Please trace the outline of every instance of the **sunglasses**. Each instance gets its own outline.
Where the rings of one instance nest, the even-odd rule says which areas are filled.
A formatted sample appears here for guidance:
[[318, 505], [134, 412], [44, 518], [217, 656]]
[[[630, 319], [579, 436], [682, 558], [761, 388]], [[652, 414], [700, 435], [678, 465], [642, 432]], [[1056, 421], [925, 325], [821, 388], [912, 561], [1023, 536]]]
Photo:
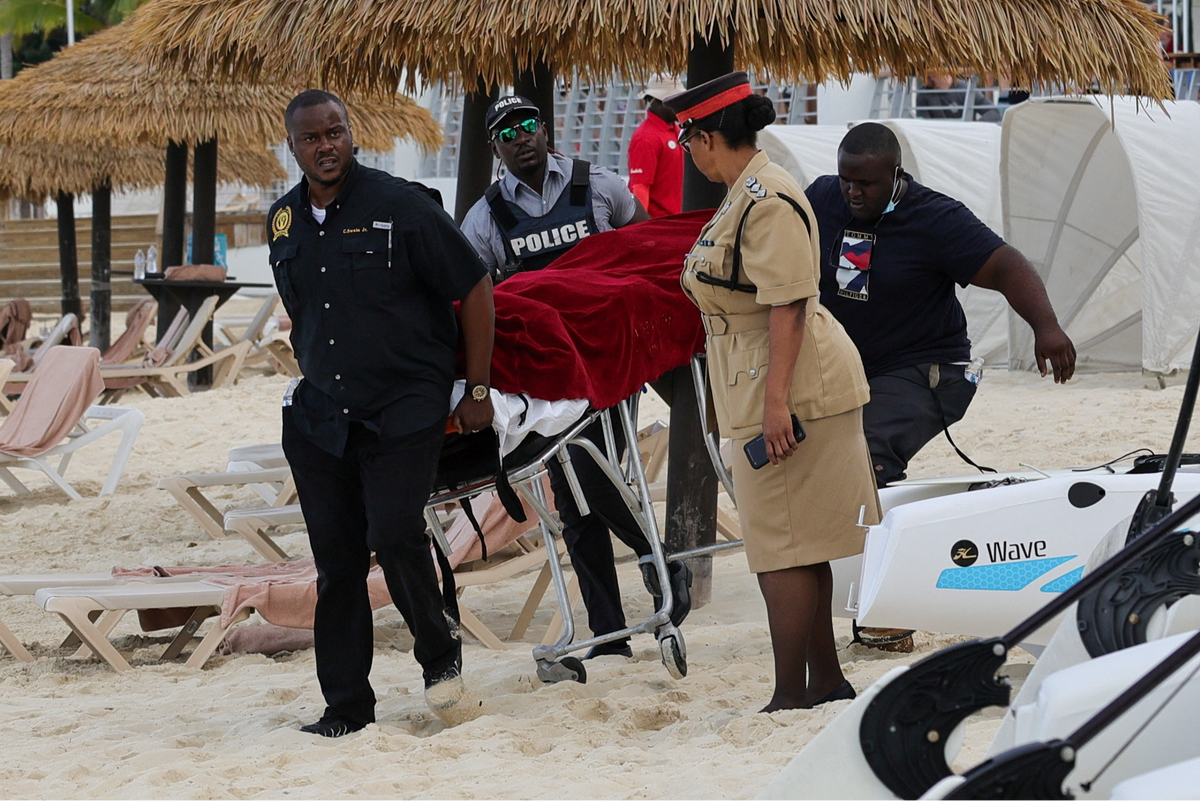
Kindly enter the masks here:
[[702, 131], [698, 129], [689, 134], [685, 135], [686, 131], [681, 131], [681, 133], [677, 140], [679, 145], [687, 152], [691, 152], [690, 140], [694, 138], [702, 132]]
[[510, 143], [516, 140], [520, 131], [530, 134], [536, 133], [541, 123], [537, 117], [528, 119], [513, 126], [496, 131], [493, 138], [504, 144]]

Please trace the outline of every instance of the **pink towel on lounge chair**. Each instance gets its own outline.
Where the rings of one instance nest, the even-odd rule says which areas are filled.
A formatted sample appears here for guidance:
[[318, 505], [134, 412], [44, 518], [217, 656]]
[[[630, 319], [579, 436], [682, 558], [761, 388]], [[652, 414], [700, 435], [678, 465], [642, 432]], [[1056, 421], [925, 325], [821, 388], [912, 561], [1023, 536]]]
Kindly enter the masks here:
[[122, 365], [130, 359], [143, 339], [147, 327], [156, 314], [157, 304], [153, 298], [144, 298], [132, 307], [126, 314], [126, 328], [120, 337], [110, 345], [101, 358], [100, 365]]
[[23, 392], [13, 411], [0, 426], [0, 451], [11, 455], [28, 457], [40, 455], [62, 442], [104, 388], [99, 369], [99, 351], [93, 348], [57, 346], [49, 350]]
[[[289, 562], [254, 564], [234, 564], [205, 567], [159, 567], [130, 569], [117, 567], [112, 570], [114, 578], [193, 575], [206, 583], [226, 588], [221, 615], [223, 625], [228, 625], [243, 608], [253, 608], [269, 623], [290, 628], [312, 628], [317, 595], [316, 587], [317, 571], [313, 559], [309, 557]], [[375, 610], [392, 603], [381, 568], [375, 567], [369, 571], [367, 582], [371, 608]]]
[[0, 312], [0, 347], [3, 353], [10, 354], [19, 349], [25, 338], [26, 333], [32, 321], [32, 314], [31, 307], [27, 300], [19, 299], [9, 302]]

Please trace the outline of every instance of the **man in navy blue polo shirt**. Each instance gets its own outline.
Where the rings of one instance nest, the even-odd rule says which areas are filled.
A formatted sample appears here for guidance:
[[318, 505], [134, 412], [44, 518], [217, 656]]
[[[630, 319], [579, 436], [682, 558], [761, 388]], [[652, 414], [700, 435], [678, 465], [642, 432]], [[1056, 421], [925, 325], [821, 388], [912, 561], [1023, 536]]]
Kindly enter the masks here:
[[1043, 377], [1052, 371], [1056, 384], [1072, 378], [1076, 357], [1074, 346], [1059, 324], [1040, 278], [1026, 259], [976, 218], [963, 204], [917, 183], [901, 168], [901, 150], [893, 131], [877, 123], [863, 123], [849, 131], [838, 149], [838, 176], [821, 176], [805, 191], [818, 219], [822, 252], [820, 299], [846, 329], [859, 350], [871, 388], [871, 400], [864, 409], [864, 426], [879, 487], [904, 478], [908, 463], [927, 442], [963, 416], [975, 392], [978, 376], [965, 372], [971, 357], [965, 316], [953, 285], [974, 285], [1001, 292], [1011, 306], [1035, 331], [1035, 356]]

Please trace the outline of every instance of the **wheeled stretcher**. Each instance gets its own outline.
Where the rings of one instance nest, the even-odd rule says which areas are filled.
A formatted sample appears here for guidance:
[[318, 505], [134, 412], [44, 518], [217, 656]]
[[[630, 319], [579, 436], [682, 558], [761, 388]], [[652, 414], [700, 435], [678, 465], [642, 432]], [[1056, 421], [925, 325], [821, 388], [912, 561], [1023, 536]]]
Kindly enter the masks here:
[[[670, 586], [668, 559], [658, 531], [649, 486], [637, 446], [638, 393], [614, 406], [615, 415], [603, 410], [589, 409], [573, 424], [553, 438], [531, 433], [503, 461], [503, 469], [497, 474], [451, 485], [440, 475], [426, 507], [426, 518], [438, 549], [447, 557], [450, 549], [445, 533], [445, 524], [436, 510], [487, 491], [502, 491], [505, 483], [536, 513], [546, 549], [557, 601], [563, 620], [562, 632], [555, 644], [536, 647], [533, 652], [539, 678], [548, 682], [570, 680], [586, 682], [586, 671], [581, 661], [570, 653], [642, 633], [653, 634], [659, 642], [664, 665], [677, 679], [687, 674], [686, 645], [681, 632], [670, 620], [674, 599], [671, 592], [658, 592], [658, 588]], [[559, 554], [558, 540], [563, 534], [562, 526], [550, 510], [543, 480], [552, 459], [560, 463], [581, 514], [590, 513], [569, 453], [570, 445], [578, 446], [591, 456], [616, 489], [650, 545], [651, 553], [640, 565], [649, 591], [663, 600], [649, 618], [633, 626], [601, 636], [577, 640], [567, 580]], [[604, 454], [616, 454], [614, 416], [630, 446], [623, 463]], [[603, 451], [582, 434], [587, 428], [600, 420], [605, 446]]]

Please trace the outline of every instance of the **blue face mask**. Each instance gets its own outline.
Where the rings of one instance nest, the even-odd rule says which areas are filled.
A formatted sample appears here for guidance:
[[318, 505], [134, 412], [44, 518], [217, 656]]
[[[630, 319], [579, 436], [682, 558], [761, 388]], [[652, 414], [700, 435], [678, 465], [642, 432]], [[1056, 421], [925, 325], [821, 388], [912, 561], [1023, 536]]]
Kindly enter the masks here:
[[898, 167], [896, 175], [894, 179], [893, 192], [888, 204], [882, 213], [881, 217], [893, 211], [896, 207], [903, 186], [901, 177], [903, 173], [901, 168]]

